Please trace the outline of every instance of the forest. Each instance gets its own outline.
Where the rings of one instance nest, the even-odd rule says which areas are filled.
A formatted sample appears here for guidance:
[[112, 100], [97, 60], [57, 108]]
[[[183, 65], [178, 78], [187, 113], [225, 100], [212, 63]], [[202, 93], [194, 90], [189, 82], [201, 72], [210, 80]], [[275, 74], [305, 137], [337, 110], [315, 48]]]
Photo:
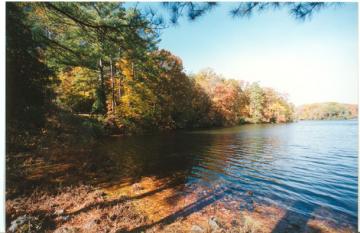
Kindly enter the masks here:
[[35, 135], [49, 136], [49, 132], [56, 128], [56, 134], [68, 128], [79, 128], [80, 132], [88, 132], [92, 135], [137, 133], [178, 129], [185, 129], [230, 126], [246, 123], [277, 123], [293, 121], [294, 108], [285, 95], [270, 88], [262, 87], [256, 83], [227, 79], [209, 68], [194, 74], [185, 74], [181, 58], [168, 51], [159, 49], [160, 31], [166, 28], [162, 19], [153, 12], [144, 12], [134, 8], [126, 8], [118, 3], [52, 3], [7, 3], [7, 27], [6, 50], [7, 128], [9, 145], [18, 144]]
[[344, 120], [357, 118], [358, 114], [358, 109], [357, 105], [353, 104], [345, 104], [333, 102], [327, 102], [323, 103], [317, 103], [298, 106], [296, 109], [296, 118], [300, 120]]

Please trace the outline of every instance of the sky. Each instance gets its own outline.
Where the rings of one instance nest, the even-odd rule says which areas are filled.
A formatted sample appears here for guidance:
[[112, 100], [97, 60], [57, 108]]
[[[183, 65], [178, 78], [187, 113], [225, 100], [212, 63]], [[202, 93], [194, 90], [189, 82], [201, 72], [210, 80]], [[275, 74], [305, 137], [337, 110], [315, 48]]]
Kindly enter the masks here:
[[251, 82], [258, 81], [262, 86], [271, 87], [281, 92], [288, 94], [290, 101], [297, 105], [309, 103], [333, 101], [344, 103], [358, 103], [358, 48], [357, 3], [345, 3], [340, 6], [327, 8], [315, 13], [311, 20], [299, 21], [290, 16], [286, 10], [271, 10], [258, 14], [254, 14], [249, 18], [232, 18], [228, 13], [234, 3], [222, 3], [219, 7], [193, 22], [189, 22], [185, 17], [177, 26], [173, 26], [162, 31], [159, 47], [170, 51], [181, 58], [187, 73], [195, 73], [205, 68], [210, 68], [227, 78], [239, 79]]

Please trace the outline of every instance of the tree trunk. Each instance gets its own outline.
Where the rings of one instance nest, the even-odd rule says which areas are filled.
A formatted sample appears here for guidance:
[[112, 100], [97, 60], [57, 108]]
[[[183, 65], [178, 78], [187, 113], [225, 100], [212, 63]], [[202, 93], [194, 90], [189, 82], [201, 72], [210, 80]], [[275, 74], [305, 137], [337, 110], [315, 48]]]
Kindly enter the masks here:
[[122, 94], [121, 89], [122, 79], [121, 81], [122, 75], [120, 71], [119, 74], [119, 85], [118, 89], [119, 103], [121, 100]]
[[101, 58], [99, 60], [99, 68], [100, 74], [99, 72], [100, 84], [100, 92], [101, 90], [100, 100], [103, 107], [102, 113], [103, 111], [105, 115], [107, 112], [106, 99], [105, 86], [104, 73], [104, 69]]
[[132, 62], [132, 74], [134, 80], [135, 78], [135, 73], [134, 62]]
[[[122, 73], [120, 69], [119, 72], [119, 80], [118, 93], [119, 103], [121, 102], [122, 92], [121, 93], [121, 89], [122, 79], [121, 81], [122, 77]], [[119, 47], [119, 61], [121, 61], [121, 50]]]
[[103, 92], [105, 87], [104, 84], [104, 80], [103, 67], [101, 58], [100, 57], [99, 64], [99, 69], [100, 73], [99, 75], [101, 87], [101, 88]]
[[112, 96], [112, 112], [115, 113], [115, 104], [116, 106], [115, 99], [115, 89], [114, 91], [115, 87], [114, 76], [113, 69], [112, 60], [110, 57], [110, 72], [111, 80]]

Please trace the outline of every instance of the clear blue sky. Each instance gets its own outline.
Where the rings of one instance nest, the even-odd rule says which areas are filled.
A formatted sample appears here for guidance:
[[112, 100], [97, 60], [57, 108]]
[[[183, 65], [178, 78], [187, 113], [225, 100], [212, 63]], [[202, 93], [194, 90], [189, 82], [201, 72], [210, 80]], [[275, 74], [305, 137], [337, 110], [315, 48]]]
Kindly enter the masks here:
[[310, 21], [301, 22], [297, 21], [284, 10], [272, 10], [253, 15], [249, 18], [233, 19], [229, 14], [229, 10], [234, 3], [222, 3], [219, 7], [194, 22], [190, 22], [185, 19], [181, 20], [178, 26], [171, 27], [163, 31], [161, 37], [160, 47], [168, 50], [182, 59], [187, 73], [195, 73], [204, 68], [209, 67], [228, 78], [232, 78], [250, 81], [258, 81], [263, 86], [271, 87], [288, 94], [291, 101], [297, 105], [306, 103], [330, 101], [349, 103], [357, 103], [358, 91], [358, 72], [357, 3], [345, 3], [340, 6], [324, 9], [314, 15]]

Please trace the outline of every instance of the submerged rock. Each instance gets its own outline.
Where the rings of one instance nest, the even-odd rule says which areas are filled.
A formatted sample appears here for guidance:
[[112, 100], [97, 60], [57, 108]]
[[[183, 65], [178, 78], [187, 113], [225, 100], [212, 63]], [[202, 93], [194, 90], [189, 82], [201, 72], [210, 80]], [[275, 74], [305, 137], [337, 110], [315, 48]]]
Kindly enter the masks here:
[[55, 211], [55, 215], [60, 215], [64, 214], [64, 210], [62, 209], [57, 210]]
[[216, 223], [216, 218], [213, 217], [209, 219], [208, 223], [212, 231], [215, 231], [219, 229], [220, 228], [217, 222]]
[[29, 221], [30, 221], [31, 218], [29, 216], [25, 215], [21, 216], [18, 217], [18, 218], [11, 222], [11, 224], [8, 230], [10, 232], [15, 232], [23, 225]]
[[12, 221], [10, 226], [8, 230], [8, 232], [16, 232], [20, 233], [25, 232], [41, 232], [45, 229], [43, 227], [52, 228], [52, 221], [47, 218], [48, 217], [42, 218], [40, 218], [36, 216], [33, 216], [23, 215]]
[[84, 224], [84, 228], [87, 229], [92, 229], [97, 225], [97, 221], [95, 220], [90, 220], [90, 221]]
[[56, 233], [78, 233], [79, 231], [79, 229], [74, 227], [61, 227], [57, 229], [53, 232]]
[[132, 185], [132, 188], [134, 192], [137, 192], [143, 190], [143, 189], [140, 184], [136, 183]]
[[253, 194], [253, 191], [250, 190], [245, 193], [248, 194], [246, 195], [253, 196], [254, 192]]
[[203, 233], [206, 231], [204, 229], [197, 225], [193, 225], [191, 228], [191, 231], [189, 232], [194, 233]]
[[247, 199], [249, 200], [245, 200], [241, 202], [240, 203], [238, 209], [242, 211], [243, 210], [253, 211], [255, 207], [254, 204], [255, 204], [253, 200], [251, 199]]
[[70, 216], [66, 215], [67, 216], [63, 216], [62, 219], [64, 221], [68, 221], [70, 218]]
[[240, 202], [239, 206], [239, 210], [245, 210], [247, 205], [246, 206], [246, 202]]

